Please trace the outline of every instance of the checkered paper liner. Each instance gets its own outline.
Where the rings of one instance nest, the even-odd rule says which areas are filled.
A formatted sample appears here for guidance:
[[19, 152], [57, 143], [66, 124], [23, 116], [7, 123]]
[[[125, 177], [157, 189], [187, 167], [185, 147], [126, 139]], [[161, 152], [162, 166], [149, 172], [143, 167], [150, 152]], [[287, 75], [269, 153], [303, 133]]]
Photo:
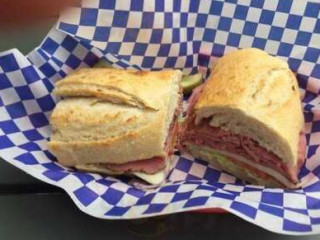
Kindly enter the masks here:
[[[275, 232], [300, 235], [320, 233], [320, 57], [320, 4], [312, 1], [262, 1], [258, 0], [246, 1], [202, 1], [182, 0], [168, 1], [152, 0], [148, 1], [136, 0], [89, 0], [83, 2], [81, 7], [69, 9], [62, 14], [58, 22], [39, 46], [25, 57], [16, 49], [0, 53], [0, 156], [5, 160], [39, 179], [62, 188], [68, 193], [79, 208], [86, 213], [99, 218], [108, 219], [123, 219], [138, 218], [215, 207], [224, 209], [262, 227]], [[273, 189], [250, 185], [244, 185], [241, 181], [226, 173], [215, 170], [205, 162], [187, 155], [176, 154], [174, 158], [175, 166], [169, 175], [165, 185], [153, 190], [145, 191], [131, 186], [128, 177], [115, 178], [81, 172], [61, 166], [47, 149], [47, 142], [50, 135], [49, 120], [50, 113], [59, 99], [51, 94], [55, 82], [77, 68], [92, 66], [102, 58], [110, 62], [113, 66], [122, 68], [149, 69], [178, 68], [186, 72], [207, 71], [212, 62], [227, 52], [245, 47], [257, 47], [288, 61], [291, 68], [297, 75], [303, 100], [303, 106], [305, 118], [305, 129], [308, 143], [306, 164], [302, 168], [299, 176], [304, 186], [298, 190]]]

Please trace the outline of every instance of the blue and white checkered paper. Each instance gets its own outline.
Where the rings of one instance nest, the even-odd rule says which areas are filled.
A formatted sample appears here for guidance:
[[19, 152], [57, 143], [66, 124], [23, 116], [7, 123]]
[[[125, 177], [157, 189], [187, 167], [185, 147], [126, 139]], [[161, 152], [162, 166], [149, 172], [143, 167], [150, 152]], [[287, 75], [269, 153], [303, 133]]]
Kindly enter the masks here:
[[[237, 1], [147, 0], [85, 0], [80, 8], [69, 9], [62, 14], [58, 22], [38, 48], [25, 57], [16, 49], [0, 53], [0, 157], [39, 179], [65, 189], [79, 208], [88, 214], [105, 219], [121, 219], [138, 218], [184, 211], [216, 207], [222, 208], [271, 231], [289, 234], [303, 234], [320, 233], [320, 40], [320, 3], [305, 0], [295, 1], [276, 1], [245, 0]], [[51, 94], [55, 82], [64, 77], [76, 68], [92, 66], [101, 58], [107, 59], [112, 65], [122, 68], [150, 69], [177, 68], [185, 72], [206, 71], [213, 61], [232, 50], [247, 47], [257, 47], [286, 60], [297, 75], [302, 95], [305, 118], [305, 129], [308, 143], [307, 160], [300, 173], [300, 178], [304, 186], [298, 190], [273, 189], [250, 185], [245, 185], [239, 180], [226, 173], [217, 171], [204, 162], [187, 155], [175, 156], [175, 167], [170, 173], [165, 185], [153, 190], [145, 191], [129, 185], [127, 177], [115, 178], [81, 172], [61, 166], [47, 149], [47, 142], [50, 134], [49, 121], [50, 113], [59, 99]]]

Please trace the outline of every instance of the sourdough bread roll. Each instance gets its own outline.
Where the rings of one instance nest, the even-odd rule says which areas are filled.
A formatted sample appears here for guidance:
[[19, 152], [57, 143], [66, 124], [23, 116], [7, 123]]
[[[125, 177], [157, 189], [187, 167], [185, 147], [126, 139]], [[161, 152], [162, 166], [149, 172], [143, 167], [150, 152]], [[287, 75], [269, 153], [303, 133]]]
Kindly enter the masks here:
[[290, 166], [297, 165], [298, 153], [299, 134], [303, 129], [304, 121], [302, 111], [298, 85], [295, 77], [289, 68], [287, 63], [280, 59], [269, 55], [263, 51], [253, 48], [235, 51], [222, 57], [213, 68], [210, 77], [209, 77], [197, 102], [194, 107], [195, 119], [196, 124], [200, 123], [202, 119], [211, 118], [210, 126], [223, 128], [223, 130], [251, 138], [256, 141], [263, 147], [279, 156], [284, 162]]
[[[55, 93], [65, 98], [58, 103], [51, 116], [50, 121], [52, 132], [49, 148], [61, 164], [68, 166], [80, 166], [84, 169], [91, 167], [84, 165], [105, 163], [114, 164], [121, 164], [158, 157], [166, 158], [168, 154], [165, 148], [166, 140], [170, 131], [171, 124], [176, 121], [174, 117], [181, 101], [180, 84], [182, 73], [177, 70], [172, 70], [157, 72], [143, 72], [130, 70], [108, 69], [81, 69], [57, 83]], [[107, 168], [104, 172], [110, 172]]]

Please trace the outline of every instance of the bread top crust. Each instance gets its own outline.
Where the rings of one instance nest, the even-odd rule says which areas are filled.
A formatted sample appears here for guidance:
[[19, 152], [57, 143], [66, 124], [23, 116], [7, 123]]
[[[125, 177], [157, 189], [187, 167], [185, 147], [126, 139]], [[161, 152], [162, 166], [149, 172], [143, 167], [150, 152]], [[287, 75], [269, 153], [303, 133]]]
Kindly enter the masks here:
[[126, 70], [110, 68], [82, 68], [69, 75], [64, 79], [56, 83], [56, 87], [54, 93], [59, 96], [66, 97], [92, 97], [116, 103], [120, 103], [138, 107], [142, 109], [149, 109], [158, 110], [167, 104], [167, 95], [171, 90], [173, 79], [181, 78], [182, 74], [180, 70], [170, 70], [146, 72], [147, 71]]
[[[269, 55], [263, 51], [256, 49], [242, 49], [230, 53], [221, 58], [214, 67], [194, 108], [198, 122], [204, 117], [213, 116], [211, 121], [212, 125], [223, 125], [227, 120], [222, 120], [218, 124], [219, 112], [224, 113], [226, 118], [245, 118], [243, 125], [237, 127], [236, 133], [243, 133], [242, 128], [249, 128], [255, 125], [259, 125], [258, 130], [262, 125], [264, 133], [254, 139], [262, 144], [261, 135], [265, 134], [269, 135], [269, 140], [265, 143], [268, 150], [273, 150], [272, 144], [267, 146], [268, 142], [272, 141], [272, 138], [282, 146], [282, 151], [289, 151], [290, 153], [287, 157], [278, 152], [284, 160], [292, 164], [296, 163], [297, 159], [299, 134], [303, 129], [304, 121], [302, 111], [298, 84], [296, 78], [289, 68], [287, 63], [280, 59]], [[246, 126], [245, 121], [250, 122], [251, 126]], [[233, 132], [235, 128], [231, 128], [226, 130]], [[249, 137], [255, 137], [253, 133]], [[216, 121], [213, 115], [217, 116]]]

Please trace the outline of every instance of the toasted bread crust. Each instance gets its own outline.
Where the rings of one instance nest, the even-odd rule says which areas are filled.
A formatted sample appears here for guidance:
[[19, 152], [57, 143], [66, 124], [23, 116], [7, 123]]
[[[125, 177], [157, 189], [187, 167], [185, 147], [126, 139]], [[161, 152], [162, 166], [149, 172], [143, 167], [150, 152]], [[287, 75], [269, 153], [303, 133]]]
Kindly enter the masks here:
[[[110, 68], [83, 68], [71, 74], [61, 81], [57, 82], [54, 92], [56, 95], [64, 97], [94, 97], [100, 99], [104, 99], [116, 103], [122, 103], [138, 107], [143, 109], [147, 108], [157, 110], [164, 106], [161, 100], [161, 95], [166, 95], [172, 85], [172, 79], [181, 72], [176, 70], [171, 70], [152, 72], [148, 72], [132, 70], [125, 70]], [[157, 93], [155, 95], [155, 88]]]

